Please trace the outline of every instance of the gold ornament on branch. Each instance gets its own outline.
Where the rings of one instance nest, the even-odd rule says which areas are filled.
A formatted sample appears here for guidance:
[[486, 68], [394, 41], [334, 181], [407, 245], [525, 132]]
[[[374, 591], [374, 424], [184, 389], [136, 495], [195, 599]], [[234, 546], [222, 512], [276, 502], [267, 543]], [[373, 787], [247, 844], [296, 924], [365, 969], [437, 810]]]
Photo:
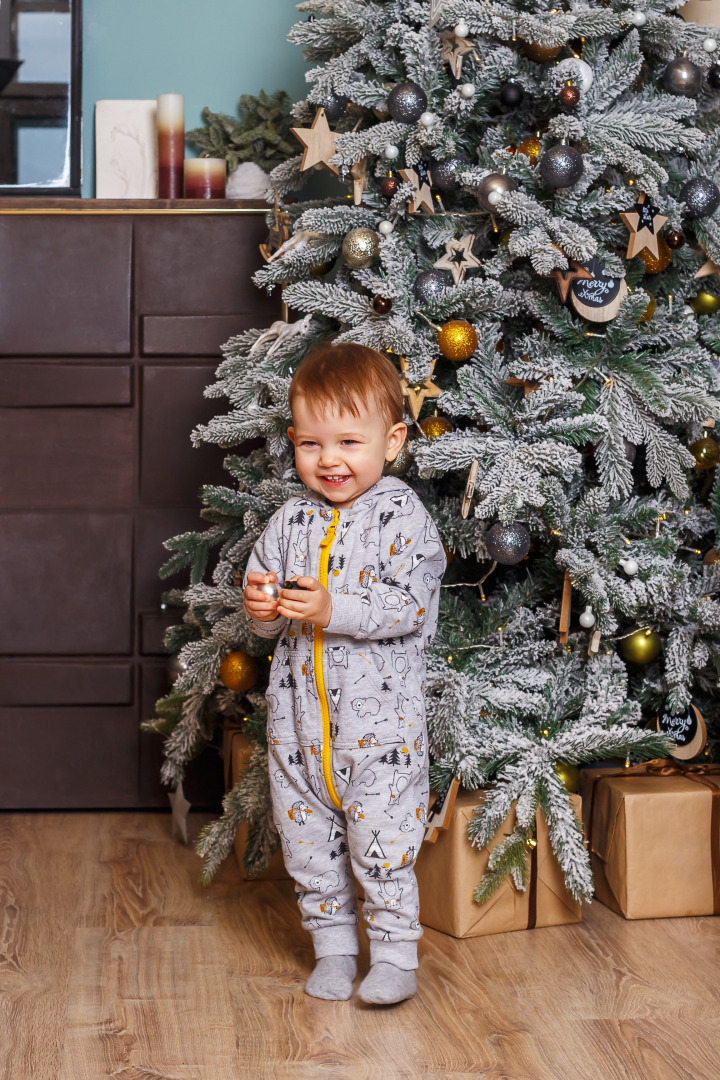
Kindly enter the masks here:
[[660, 654], [662, 647], [662, 640], [655, 630], [647, 629], [639, 629], [628, 636], [623, 638], [619, 643], [621, 655], [627, 661], [636, 665], [644, 665], [653, 662]]
[[228, 652], [223, 659], [220, 667], [219, 676], [222, 683], [229, 689], [236, 692], [244, 692], [251, 688], [257, 681], [259, 674], [257, 662], [253, 657], [240, 650]]
[[409, 407], [413, 420], [417, 421], [424, 402], [427, 398], [434, 399], [438, 397], [442, 391], [432, 380], [436, 361], [432, 359], [430, 367], [430, 371], [424, 382], [411, 386], [407, 377], [410, 367], [409, 363], [406, 358], [401, 356], [399, 359], [402, 372], [401, 385], [403, 395], [407, 398]]
[[425, 435], [429, 440], [433, 440], [444, 434], [454, 430], [452, 423], [447, 418], [437, 415], [433, 415], [423, 419], [419, 425]]
[[522, 154], [528, 157], [533, 165], [536, 165], [539, 157], [541, 145], [540, 137], [536, 135], [527, 138], [521, 142], [517, 148], [517, 152]]
[[708, 315], [715, 314], [720, 308], [720, 298], [702, 289], [694, 298], [688, 300], [688, 304], [695, 313], [699, 315]]
[[556, 58], [559, 54], [561, 50], [561, 46], [544, 46], [535, 42], [525, 42], [523, 46], [523, 50], [526, 56], [533, 61], [538, 63], [545, 62]]
[[364, 269], [371, 265], [379, 255], [380, 249], [379, 235], [374, 230], [364, 227], [357, 227], [349, 231], [343, 239], [342, 251], [346, 261], [350, 266], [356, 269]]
[[574, 793], [578, 792], [580, 785], [580, 770], [574, 765], [569, 763], [557, 761], [554, 766], [554, 770], [557, 775], [569, 793]]
[[656, 256], [646, 248], [645, 248], [638, 253], [645, 265], [646, 273], [651, 274], [656, 274], [661, 272], [667, 268], [672, 261], [672, 251], [668, 245], [663, 235], [657, 237], [658, 255]]
[[695, 468], [702, 470], [707, 470], [715, 467], [720, 459], [720, 446], [716, 440], [706, 436], [693, 442], [688, 448], [695, 459], [696, 463]]
[[465, 320], [449, 320], [439, 330], [437, 336], [437, 343], [442, 355], [448, 359], [459, 362], [469, 359], [476, 350], [478, 343], [477, 333], [471, 324]]
[[647, 323], [655, 312], [657, 306], [655, 297], [646, 290], [642, 290], [648, 298], [647, 304], [642, 314], [638, 320], [639, 323]]

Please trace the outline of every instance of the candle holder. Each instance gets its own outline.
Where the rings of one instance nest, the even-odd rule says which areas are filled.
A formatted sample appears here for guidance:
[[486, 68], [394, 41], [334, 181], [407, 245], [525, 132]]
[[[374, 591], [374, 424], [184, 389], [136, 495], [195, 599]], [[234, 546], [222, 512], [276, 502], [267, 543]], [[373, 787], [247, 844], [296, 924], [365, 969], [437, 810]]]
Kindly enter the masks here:
[[222, 158], [189, 158], [184, 161], [184, 197], [190, 199], [224, 199], [226, 194], [226, 173], [227, 169], [226, 160]]
[[181, 198], [183, 191], [183, 167], [185, 136], [184, 117], [184, 98], [182, 94], [158, 94], [157, 101], [158, 171], [158, 197], [172, 199]]

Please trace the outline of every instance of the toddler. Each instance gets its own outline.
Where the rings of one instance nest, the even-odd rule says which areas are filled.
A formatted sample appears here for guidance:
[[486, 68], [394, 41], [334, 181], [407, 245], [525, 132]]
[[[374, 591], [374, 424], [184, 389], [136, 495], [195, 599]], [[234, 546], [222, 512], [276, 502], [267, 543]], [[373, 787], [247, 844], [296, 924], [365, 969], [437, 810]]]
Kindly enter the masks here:
[[[362, 1001], [387, 1004], [410, 998], [416, 990], [417, 943], [422, 934], [414, 863], [423, 837], [429, 791], [423, 688], [426, 650], [436, 629], [440, 581], [447, 563], [437, 529], [413, 491], [400, 479], [382, 476], [385, 463], [394, 460], [404, 444], [403, 401], [397, 372], [387, 357], [356, 343], [322, 346], [302, 360], [289, 389], [297, 472], [308, 492], [290, 499], [274, 514], [248, 559], [243, 600], [254, 631], [265, 638], [278, 635], [267, 692], [269, 769], [274, 817], [287, 870], [294, 880], [303, 925], [312, 935], [316, 963], [305, 990], [314, 997], [343, 1000], [351, 997], [358, 950], [356, 877], [364, 887], [371, 967], [358, 992]], [[275, 582], [285, 586], [276, 601], [257, 586]]]

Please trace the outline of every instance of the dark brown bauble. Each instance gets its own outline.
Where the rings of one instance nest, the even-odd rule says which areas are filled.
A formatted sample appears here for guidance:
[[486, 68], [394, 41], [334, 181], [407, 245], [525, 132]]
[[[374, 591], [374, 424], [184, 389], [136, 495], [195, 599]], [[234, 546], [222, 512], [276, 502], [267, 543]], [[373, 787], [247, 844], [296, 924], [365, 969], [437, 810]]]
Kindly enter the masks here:
[[533, 165], [537, 164], [539, 156], [541, 143], [539, 136], [531, 136], [520, 143], [517, 149], [518, 152], [528, 157]]
[[720, 90], [720, 65], [715, 64], [709, 69], [707, 77], [708, 79], [708, 83], [713, 90]]
[[562, 106], [570, 108], [574, 107], [580, 102], [580, 91], [575, 85], [565, 85], [560, 91], [558, 95], [558, 100]]
[[672, 230], [664, 235], [665, 241], [672, 250], [677, 250], [685, 246], [686, 240], [684, 233], [680, 230]]
[[646, 629], [639, 629], [621, 640], [619, 644], [622, 657], [627, 661], [636, 665], [644, 665], [653, 662], [661, 652], [662, 646], [661, 638], [654, 630]]
[[697, 95], [702, 87], [703, 75], [703, 70], [685, 57], [680, 57], [670, 61], [663, 72], [662, 79], [664, 88], [671, 93], [682, 96], [693, 97]]
[[696, 462], [696, 468], [700, 470], [707, 470], [715, 467], [720, 459], [720, 446], [716, 440], [706, 436], [697, 440], [690, 445], [689, 449]]
[[393, 304], [391, 299], [376, 295], [373, 299], [372, 304], [373, 310], [379, 315], [384, 315], [389, 314], [392, 309]]
[[424, 434], [429, 440], [433, 440], [444, 434], [454, 430], [452, 423], [447, 418], [437, 415], [433, 415], [425, 418], [420, 422], [420, 427]]
[[476, 350], [478, 343], [477, 333], [471, 324], [465, 320], [449, 320], [439, 330], [437, 336], [437, 343], [442, 355], [448, 359], [459, 362], [469, 359]]
[[502, 86], [499, 92], [499, 97], [502, 104], [508, 107], [516, 107], [522, 103], [524, 96], [524, 90], [521, 84], [513, 80]]
[[220, 666], [219, 676], [222, 683], [229, 689], [236, 692], [243, 692], [249, 690], [257, 681], [259, 674], [257, 662], [253, 657], [244, 652], [237, 650], [226, 654]]
[[580, 771], [575, 765], [568, 763], [559, 761], [554, 764], [554, 770], [557, 775], [569, 793], [578, 793], [580, 785]]
[[385, 198], [390, 199], [394, 196], [398, 189], [399, 185], [399, 180], [395, 175], [390, 175], [383, 178], [380, 182], [380, 191]]
[[647, 274], [656, 274], [661, 272], [669, 266], [672, 260], [672, 253], [664, 237], [661, 234], [658, 238], [658, 254], [657, 258], [648, 248], [643, 248], [639, 256], [644, 263]]
[[544, 46], [534, 42], [525, 42], [523, 46], [523, 51], [528, 58], [537, 63], [549, 61], [557, 57], [561, 50], [561, 46]]
[[702, 289], [697, 295], [687, 302], [695, 314], [700, 315], [709, 315], [717, 313], [720, 308], [720, 298]]

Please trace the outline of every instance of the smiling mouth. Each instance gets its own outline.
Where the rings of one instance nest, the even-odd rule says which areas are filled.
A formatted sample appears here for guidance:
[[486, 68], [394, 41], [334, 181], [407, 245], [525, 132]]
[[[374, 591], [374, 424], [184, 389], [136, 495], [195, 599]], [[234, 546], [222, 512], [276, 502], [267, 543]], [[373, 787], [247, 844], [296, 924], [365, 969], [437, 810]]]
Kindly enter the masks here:
[[342, 485], [352, 478], [349, 474], [340, 475], [334, 474], [332, 475], [325, 475], [321, 477], [324, 482], [331, 485], [336, 486]]

